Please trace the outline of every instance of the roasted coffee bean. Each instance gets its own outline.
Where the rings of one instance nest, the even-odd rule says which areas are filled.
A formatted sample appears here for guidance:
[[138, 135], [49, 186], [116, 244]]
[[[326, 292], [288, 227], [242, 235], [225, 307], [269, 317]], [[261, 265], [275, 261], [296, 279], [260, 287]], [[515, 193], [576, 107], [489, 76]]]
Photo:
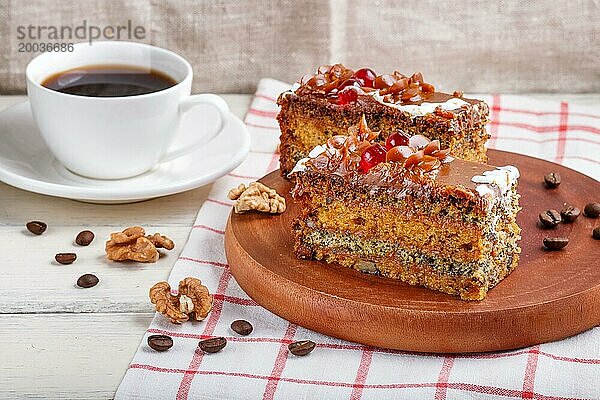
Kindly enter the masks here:
[[566, 247], [569, 242], [569, 239], [565, 237], [547, 237], [543, 239], [543, 244], [546, 249], [554, 251], [555, 250], [559, 250], [565, 247]]
[[560, 214], [562, 218], [562, 221], [566, 223], [571, 223], [575, 221], [579, 216], [581, 212], [577, 207], [571, 205], [567, 205], [561, 210]]
[[230, 326], [232, 330], [240, 335], [245, 336], [249, 335], [253, 330], [253, 328], [252, 324], [247, 321], [243, 320], [237, 320], [233, 322], [232, 321], [231, 326]]
[[147, 342], [149, 346], [156, 351], [162, 352], [170, 349], [173, 345], [173, 340], [170, 336], [164, 335], [151, 335], [147, 337]]
[[88, 230], [84, 230], [79, 233], [76, 237], [75, 241], [78, 245], [83, 246], [87, 246], [93, 241], [95, 236], [94, 233]]
[[77, 255], [74, 253], [56, 253], [55, 258], [56, 262], [66, 265], [71, 264], [77, 259]]
[[77, 282], [77, 286], [84, 288], [90, 288], [98, 284], [100, 282], [99, 281], [98, 277], [92, 274], [85, 274], [78, 278]]
[[585, 206], [584, 211], [584, 215], [591, 218], [597, 218], [600, 214], [600, 203], [595, 202], [593, 203], [589, 203]]
[[561, 178], [559, 173], [552, 172], [544, 176], [544, 181], [547, 187], [552, 189], [557, 187], [559, 186], [561, 182]]
[[561, 214], [557, 211], [553, 209], [551, 209], [546, 211], [539, 214], [539, 219], [543, 226], [549, 228], [553, 228], [557, 226], [561, 221]]
[[288, 348], [290, 352], [294, 355], [299, 356], [304, 356], [308, 354], [313, 351], [315, 347], [315, 343], [309, 340], [304, 340], [302, 341], [297, 341], [289, 344]]
[[215, 353], [220, 351], [227, 345], [227, 340], [223, 337], [216, 337], [200, 341], [198, 347], [203, 351], [207, 353]]
[[597, 240], [600, 240], [600, 227], [595, 227], [597, 228], [594, 228], [592, 233], [592, 237]]
[[43, 222], [39, 221], [31, 221], [26, 224], [26, 228], [32, 233], [36, 235], [40, 235], [45, 232], [47, 228], [47, 224]]

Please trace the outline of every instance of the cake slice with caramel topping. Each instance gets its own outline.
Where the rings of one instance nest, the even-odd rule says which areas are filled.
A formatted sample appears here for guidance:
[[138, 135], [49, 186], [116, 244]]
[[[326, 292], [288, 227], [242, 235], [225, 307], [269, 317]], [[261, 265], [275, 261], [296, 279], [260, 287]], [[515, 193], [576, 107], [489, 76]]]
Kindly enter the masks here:
[[337, 135], [311, 151], [309, 157], [299, 160], [290, 175], [295, 184], [291, 194], [300, 203], [301, 215], [292, 223], [297, 257], [335, 262], [361, 271], [402, 280], [408, 283], [459, 296], [465, 300], [480, 300], [517, 266], [519, 254], [520, 229], [516, 222], [519, 196], [516, 191], [519, 171], [513, 166], [496, 167], [455, 158], [435, 140], [431, 141], [422, 135], [408, 136], [399, 131], [389, 136], [385, 145], [376, 141], [380, 134], [370, 131], [363, 116], [360, 123], [350, 129], [347, 135]]
[[423, 75], [418, 72], [408, 76], [396, 71], [389, 74], [377, 74], [369, 68], [363, 68], [355, 71], [340, 64], [320, 66], [315, 74], [304, 75], [292, 89], [281, 94], [278, 99], [281, 110], [277, 117], [281, 131], [280, 142], [280, 155], [281, 171], [284, 176], [288, 174], [299, 159], [305, 157], [312, 148], [325, 142], [334, 135], [345, 135], [349, 127], [358, 123], [363, 114], [371, 127], [378, 132], [378, 139], [384, 141], [399, 128], [409, 136], [423, 135], [433, 140], [439, 140], [442, 147], [449, 148], [452, 155], [466, 160], [482, 162], [487, 162], [485, 144], [489, 137], [486, 127], [489, 115], [489, 107], [484, 101], [464, 97], [462, 92], [445, 93], [437, 90], [430, 84], [424, 81]]

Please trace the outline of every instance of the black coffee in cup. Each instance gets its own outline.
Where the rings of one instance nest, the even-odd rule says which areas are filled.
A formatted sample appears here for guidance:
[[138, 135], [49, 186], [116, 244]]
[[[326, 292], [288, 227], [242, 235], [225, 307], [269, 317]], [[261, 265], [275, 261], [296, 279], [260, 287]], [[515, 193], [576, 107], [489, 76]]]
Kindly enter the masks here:
[[90, 65], [67, 70], [49, 76], [42, 83], [43, 87], [63, 93], [91, 97], [118, 97], [142, 95], [164, 90], [178, 84], [175, 80], [166, 74], [158, 70], [126, 65]]
[[[112, 41], [95, 41], [92, 47], [86, 42], [73, 44], [73, 52], [49, 52], [40, 54], [29, 63], [26, 69], [27, 90], [34, 120], [45, 143], [59, 162], [72, 172], [93, 179], [127, 179], [151, 170], [157, 164], [176, 159], [204, 147], [213, 139], [224, 132], [231, 117], [227, 103], [217, 95], [209, 93], [191, 95], [193, 69], [185, 59], [173, 52], [143, 43]], [[186, 113], [199, 106], [203, 107], [202, 118], [209, 121], [203, 129], [178, 146], [171, 146], [180, 131], [180, 122]]]

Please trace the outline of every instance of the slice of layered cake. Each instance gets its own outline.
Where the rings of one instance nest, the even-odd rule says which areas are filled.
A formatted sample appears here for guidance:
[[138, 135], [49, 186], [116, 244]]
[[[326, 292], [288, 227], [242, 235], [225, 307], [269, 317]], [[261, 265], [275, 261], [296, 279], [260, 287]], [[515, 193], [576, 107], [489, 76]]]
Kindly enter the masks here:
[[516, 222], [519, 196], [516, 191], [518, 170], [513, 166], [495, 167], [451, 157], [448, 149], [442, 149], [438, 140], [431, 141], [420, 134], [409, 137], [395, 136], [384, 145], [377, 142], [380, 133], [369, 130], [364, 118], [359, 125], [351, 128], [348, 135], [334, 135], [324, 145], [315, 147], [308, 156], [297, 163], [291, 174], [295, 183], [292, 193], [302, 211], [293, 224], [296, 254], [300, 257], [335, 262], [365, 272], [377, 274], [458, 296], [465, 300], [482, 300], [487, 292], [511, 272], [518, 263], [520, 230]]
[[292, 91], [283, 92], [278, 99], [281, 110], [278, 116], [281, 133], [280, 153], [281, 171], [284, 176], [290, 171], [298, 160], [306, 156], [311, 149], [335, 135], [346, 134], [348, 128], [357, 123], [363, 114], [371, 128], [380, 132], [380, 139], [384, 140], [399, 129], [411, 135], [420, 134], [440, 141], [442, 147], [449, 148], [452, 154], [463, 159], [482, 162], [487, 161], [485, 144], [489, 136], [486, 130], [489, 112], [487, 104], [479, 100], [464, 98], [460, 92], [449, 94], [436, 91], [432, 85], [425, 82], [420, 72], [407, 77], [397, 71], [391, 74], [378, 75], [370, 69], [366, 68], [354, 71], [339, 64], [319, 68], [316, 74], [304, 76], [294, 87]]

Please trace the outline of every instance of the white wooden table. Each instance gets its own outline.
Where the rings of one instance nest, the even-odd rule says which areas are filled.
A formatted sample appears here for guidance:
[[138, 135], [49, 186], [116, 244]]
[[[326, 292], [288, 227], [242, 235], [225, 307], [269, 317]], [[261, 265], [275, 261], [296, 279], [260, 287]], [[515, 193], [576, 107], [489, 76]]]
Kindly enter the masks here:
[[[0, 277], [0, 398], [112, 398], [140, 341], [154, 314], [152, 305], [148, 299], [148, 289], [155, 283], [166, 278], [185, 243], [196, 214], [209, 192], [210, 185], [176, 195], [134, 204], [116, 205], [89, 204], [31, 193], [0, 183]], [[177, 247], [154, 264], [136, 266], [107, 262], [104, 256], [104, 244], [109, 234], [131, 225], [143, 225], [150, 232], [159, 232], [173, 238]], [[243, 118], [252, 96], [246, 95], [225, 95], [233, 113]], [[71, 290], [78, 277], [90, 271], [101, 279], [101, 284], [91, 289]], [[73, 245], [74, 236], [83, 229], [91, 229], [96, 235], [94, 242], [86, 248]], [[41, 220], [49, 225], [43, 236], [34, 236], [25, 230], [25, 223], [31, 220]], [[75, 251], [79, 258], [74, 264], [65, 266], [54, 262], [54, 253]], [[25, 100], [25, 96], [0, 96], [0, 109]]]
[[[153, 315], [153, 308], [146, 293], [151, 285], [166, 278], [185, 242], [198, 210], [208, 195], [210, 185], [184, 193], [135, 204], [117, 205], [95, 205], [30, 193], [0, 183], [0, 378], [0, 398], [112, 398], [119, 383]], [[143, 225], [151, 232], [160, 232], [173, 238], [177, 247], [155, 264], [137, 266], [108, 263], [104, 257], [104, 244], [109, 234], [132, 225]], [[540, 95], [535, 97], [546, 99], [561, 99], [581, 104], [600, 105], [599, 95]], [[243, 117], [251, 99], [250, 95], [224, 95], [232, 110], [238, 116]], [[71, 290], [77, 278], [87, 272], [97, 274], [102, 283], [94, 288], [77, 291]], [[78, 247], [72, 244], [76, 234], [83, 229], [91, 229], [97, 236], [89, 247]], [[30, 235], [25, 229], [25, 223], [31, 220], [42, 220], [48, 224], [48, 229], [41, 237]], [[54, 253], [75, 251], [80, 258], [68, 267], [53, 262]], [[25, 96], [0, 96], [0, 110], [24, 100]]]

